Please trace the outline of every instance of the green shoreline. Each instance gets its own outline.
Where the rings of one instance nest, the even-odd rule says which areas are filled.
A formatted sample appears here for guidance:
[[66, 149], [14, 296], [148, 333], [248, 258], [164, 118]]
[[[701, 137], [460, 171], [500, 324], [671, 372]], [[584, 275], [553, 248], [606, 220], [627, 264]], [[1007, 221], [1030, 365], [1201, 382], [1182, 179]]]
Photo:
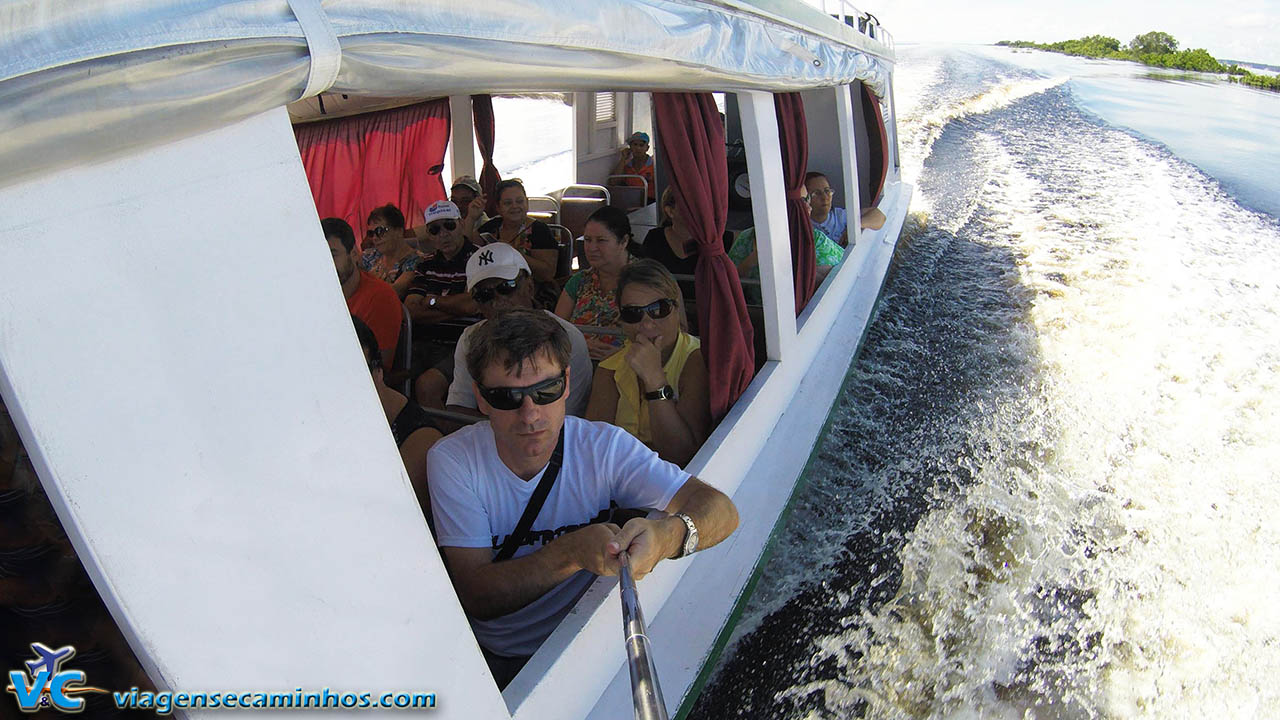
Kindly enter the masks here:
[[1148, 66], [1227, 75], [1229, 82], [1280, 92], [1280, 76], [1271, 76], [1252, 73], [1236, 64], [1224, 65], [1202, 48], [1177, 51], [1178, 42], [1166, 33], [1152, 32], [1134, 38], [1126, 47], [1115, 38], [1099, 35], [1051, 43], [1040, 43], [1018, 40], [1004, 40], [997, 42], [998, 46], [1035, 49], [1077, 56], [1138, 62]]

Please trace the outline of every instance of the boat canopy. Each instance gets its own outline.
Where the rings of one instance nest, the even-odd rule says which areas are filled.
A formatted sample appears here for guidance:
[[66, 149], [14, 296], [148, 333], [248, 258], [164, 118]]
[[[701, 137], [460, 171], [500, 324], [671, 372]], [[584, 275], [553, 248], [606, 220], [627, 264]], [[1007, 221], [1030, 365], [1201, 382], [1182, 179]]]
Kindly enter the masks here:
[[480, 92], [630, 90], [790, 91], [862, 81], [883, 98], [892, 57], [891, 47], [798, 2], [682, 0], [543, 0], [483, 4], [420, 0], [237, 0], [122, 0], [105, 4], [74, 0], [18, 0], [0, 7], [0, 122], [6, 141], [0, 149], [0, 186], [65, 167], [103, 159], [219, 127], [324, 92], [390, 97], [421, 97]]

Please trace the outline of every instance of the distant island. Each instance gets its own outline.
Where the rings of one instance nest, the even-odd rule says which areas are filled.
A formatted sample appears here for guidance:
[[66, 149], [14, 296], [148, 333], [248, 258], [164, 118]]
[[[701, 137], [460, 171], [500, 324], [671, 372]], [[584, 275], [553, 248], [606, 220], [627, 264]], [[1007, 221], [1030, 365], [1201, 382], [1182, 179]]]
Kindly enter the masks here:
[[1046, 44], [1027, 41], [999, 41], [996, 45], [1017, 48], [1029, 48], [1085, 57], [1134, 61], [1155, 67], [1224, 74], [1228, 75], [1229, 81], [1280, 92], [1280, 76], [1271, 76], [1252, 73], [1236, 64], [1224, 65], [1202, 48], [1178, 51], [1178, 40], [1165, 32], [1153, 31], [1134, 37], [1125, 47], [1114, 37], [1098, 35]]

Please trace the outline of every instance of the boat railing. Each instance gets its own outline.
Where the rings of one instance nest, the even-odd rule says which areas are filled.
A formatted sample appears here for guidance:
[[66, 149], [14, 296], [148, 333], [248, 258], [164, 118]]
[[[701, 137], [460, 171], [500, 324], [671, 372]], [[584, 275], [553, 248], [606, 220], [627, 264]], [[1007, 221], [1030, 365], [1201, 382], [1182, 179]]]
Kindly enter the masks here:
[[876, 17], [869, 13], [864, 13], [848, 0], [819, 0], [821, 10], [826, 14], [836, 18], [840, 22], [856, 29], [860, 32], [892, 49], [894, 45], [892, 34], [882, 27]]

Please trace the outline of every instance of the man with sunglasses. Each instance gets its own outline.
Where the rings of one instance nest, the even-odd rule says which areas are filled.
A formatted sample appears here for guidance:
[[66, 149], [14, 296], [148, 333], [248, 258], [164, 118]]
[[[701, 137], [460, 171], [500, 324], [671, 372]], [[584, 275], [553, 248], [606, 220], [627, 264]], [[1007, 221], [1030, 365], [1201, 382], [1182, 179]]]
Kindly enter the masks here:
[[[473, 379], [466, 367], [465, 358], [475, 332], [486, 322], [502, 316], [513, 310], [534, 308], [536, 288], [528, 265], [522, 253], [503, 243], [495, 243], [483, 247], [469, 258], [466, 270], [467, 288], [485, 320], [469, 327], [463, 332], [455, 349], [453, 378], [447, 389], [447, 410], [481, 416], [473, 387]], [[579, 417], [585, 413], [590, 394], [593, 367], [584, 336], [577, 327], [544, 309], [545, 313], [559, 322], [569, 337], [571, 349], [570, 371], [581, 380], [572, 386], [568, 394], [567, 412]]]
[[415, 275], [406, 294], [405, 304], [416, 324], [431, 324], [458, 317], [475, 315], [478, 309], [466, 290], [466, 262], [476, 249], [475, 245], [466, 240], [461, 227], [461, 213], [451, 201], [436, 201], [424, 213], [426, 232], [435, 242], [436, 251], [418, 262]]
[[[488, 419], [439, 440], [428, 455], [429, 488], [439, 543], [459, 598], [499, 685], [504, 687], [576, 603], [597, 575], [616, 575], [621, 551], [627, 552], [636, 578], [646, 576], [661, 559], [682, 557], [720, 542], [738, 526], [733, 502], [722, 493], [663, 460], [620, 427], [566, 416], [565, 395], [580, 378], [569, 368], [570, 340], [560, 323], [540, 310], [513, 310], [477, 329], [466, 359], [481, 410]], [[607, 521], [613, 506], [663, 510], [627, 521], [622, 528]]]

